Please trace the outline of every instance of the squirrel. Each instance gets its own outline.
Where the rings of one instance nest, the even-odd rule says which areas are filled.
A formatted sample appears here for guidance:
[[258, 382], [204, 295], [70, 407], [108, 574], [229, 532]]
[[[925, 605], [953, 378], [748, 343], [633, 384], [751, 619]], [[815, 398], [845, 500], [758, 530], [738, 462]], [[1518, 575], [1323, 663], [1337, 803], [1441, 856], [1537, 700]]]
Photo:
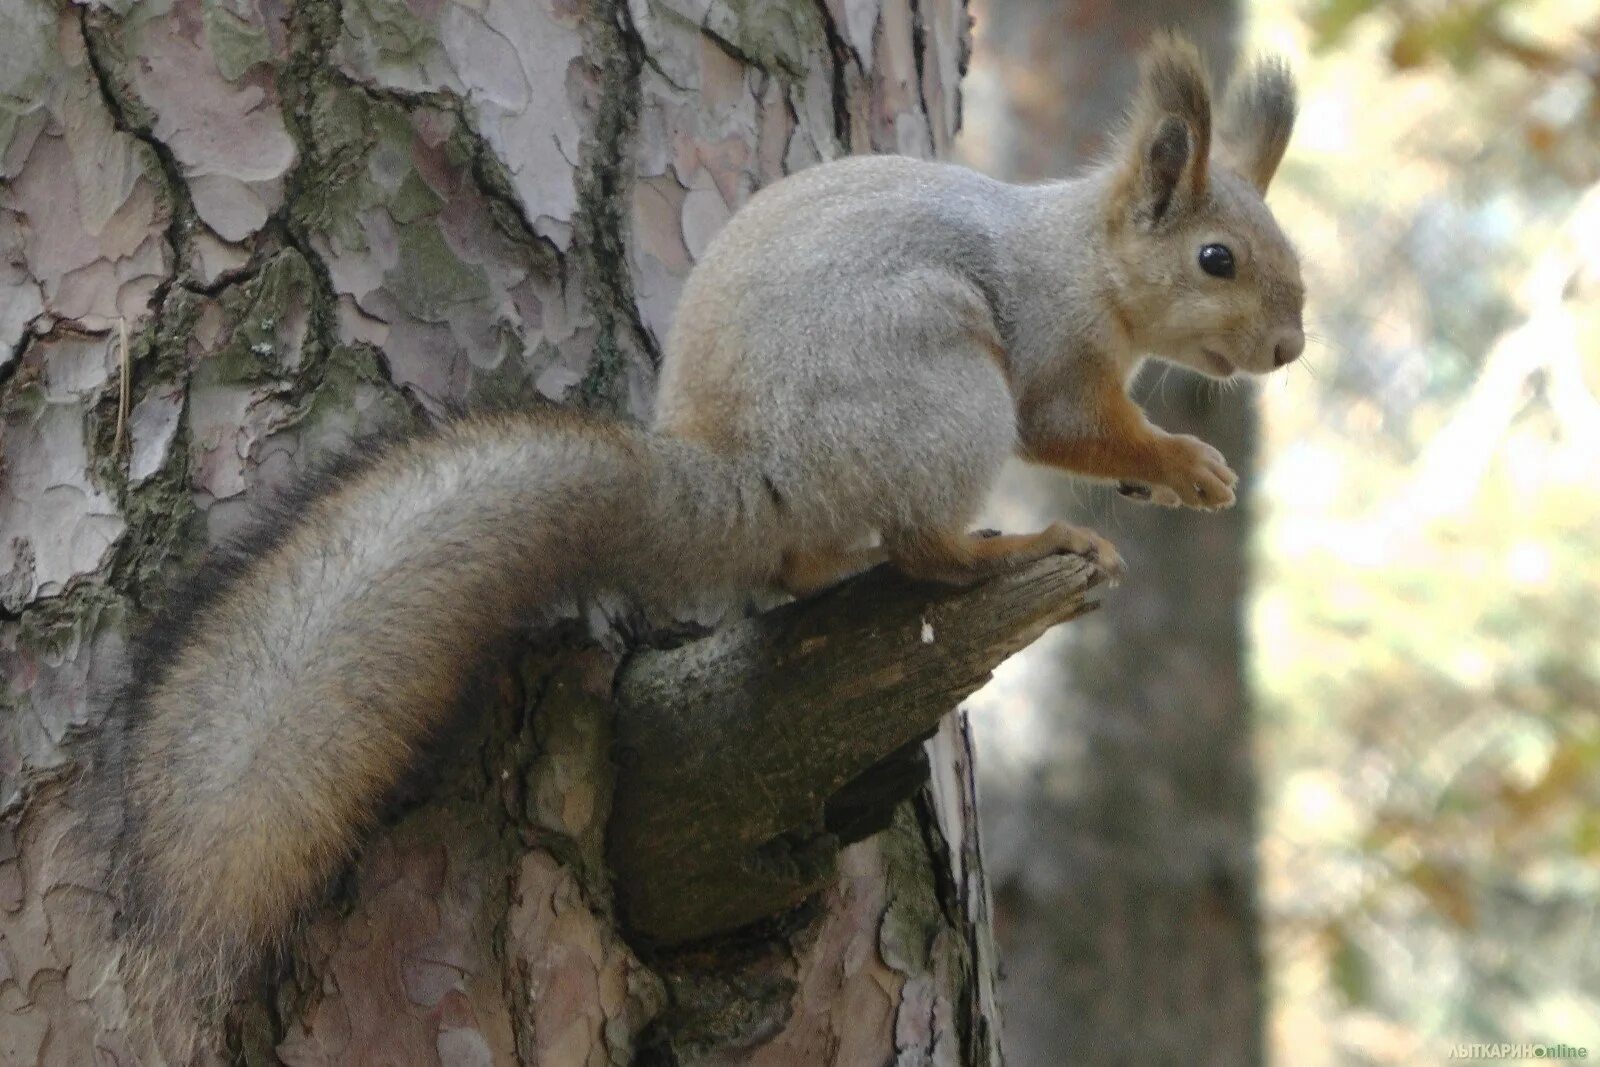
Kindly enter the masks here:
[[854, 157], [817, 165], [759, 191], [728, 222], [689, 275], [667, 343], [652, 428], [557, 409], [464, 418], [358, 459], [280, 504], [279, 516], [218, 557], [186, 602], [150, 628], [111, 748], [125, 820], [113, 842], [122, 898], [122, 962], [134, 1004], [183, 1014], [181, 1041], [206, 1041], [243, 977], [275, 948], [350, 858], [419, 750], [448, 723], [477, 666], [555, 605], [597, 592], [623, 592], [658, 604], [691, 594], [815, 590], [882, 560], [916, 578], [963, 584], [1057, 553], [1083, 553], [1114, 578], [1124, 569], [1116, 550], [1097, 533], [1059, 521], [1036, 533], [986, 536], [967, 529], [1009, 455], [1121, 485], [1155, 503], [1217, 510], [1233, 503], [1236, 477], [1214, 447], [1152, 426], [1126, 390], [1142, 359], [1152, 356], [1217, 378], [1274, 371], [1301, 355], [1303, 290], [1296, 254], [1262, 199], [1290, 138], [1296, 111], [1294, 79], [1281, 59], [1264, 59], [1236, 75], [1214, 142], [1210, 84], [1197, 50], [1177, 36], [1159, 36], [1146, 51], [1130, 117], [1107, 158], [1068, 180], [1030, 186], [1006, 184], [956, 165], [893, 157]]

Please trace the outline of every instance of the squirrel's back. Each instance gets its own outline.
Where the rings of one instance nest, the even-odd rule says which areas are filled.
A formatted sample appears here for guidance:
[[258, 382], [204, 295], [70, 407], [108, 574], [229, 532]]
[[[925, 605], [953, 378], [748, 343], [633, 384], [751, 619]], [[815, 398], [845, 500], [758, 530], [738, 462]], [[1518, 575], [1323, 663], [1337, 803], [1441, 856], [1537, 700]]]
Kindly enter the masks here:
[[[1005, 233], [1022, 190], [960, 166], [891, 156], [864, 156], [824, 163], [784, 179], [752, 196], [711, 243], [685, 284], [667, 346], [656, 407], [658, 429], [757, 461], [789, 508], [799, 541], [849, 543], [875, 531], [926, 527], [939, 517], [961, 512], [987, 489], [991, 456], [1009, 454], [1014, 443], [1014, 408], [1003, 374], [995, 301], [1009, 271]], [[929, 477], [933, 456], [949, 477]]]
[[786, 306], [807, 307], [820, 282], [827, 293], [847, 288], [852, 280], [935, 266], [957, 271], [985, 284], [999, 273], [1008, 229], [1014, 225], [1025, 190], [959, 165], [897, 156], [853, 156], [808, 168], [758, 191], [712, 240], [687, 281], [674, 323], [703, 320], [707, 301], [717, 295], [738, 300], [751, 311], [783, 314]]

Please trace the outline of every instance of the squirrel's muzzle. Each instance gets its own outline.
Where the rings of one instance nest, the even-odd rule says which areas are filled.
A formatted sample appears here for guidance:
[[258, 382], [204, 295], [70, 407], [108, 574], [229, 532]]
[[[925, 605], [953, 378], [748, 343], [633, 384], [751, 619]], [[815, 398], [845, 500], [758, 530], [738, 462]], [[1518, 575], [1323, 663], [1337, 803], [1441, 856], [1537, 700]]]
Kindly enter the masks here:
[[1280, 331], [1273, 345], [1274, 366], [1280, 368], [1294, 361], [1303, 353], [1305, 346], [1305, 337], [1302, 329], [1290, 328]]

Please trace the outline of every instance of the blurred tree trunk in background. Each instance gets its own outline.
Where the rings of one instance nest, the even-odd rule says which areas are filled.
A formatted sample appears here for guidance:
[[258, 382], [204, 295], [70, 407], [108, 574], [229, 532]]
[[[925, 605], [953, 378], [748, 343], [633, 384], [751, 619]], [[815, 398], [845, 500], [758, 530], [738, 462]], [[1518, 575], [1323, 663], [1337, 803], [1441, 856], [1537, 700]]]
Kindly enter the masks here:
[[[111, 902], [103, 890], [106, 857], [84, 846], [83, 754], [107, 725], [102, 690], [133, 623], [261, 498], [359, 433], [421, 422], [478, 396], [569, 402], [643, 416], [678, 291], [697, 254], [751, 191], [821, 159], [868, 151], [945, 155], [958, 122], [958, 83], [969, 40], [962, 0], [826, 0], [774, 6], [703, 0], [488, 0], [476, 4], [163, 0], [115, 4], [9, 0], [0, 9], [0, 1065], [154, 1064], [106, 963]], [[674, 953], [644, 951], [617, 917], [603, 849], [613, 776], [606, 699], [614, 660], [594, 649], [578, 657], [533, 653], [505, 667], [409, 812], [380, 834], [295, 945], [281, 982], [251, 991], [233, 1017], [234, 1054], [252, 1063], [421, 1065], [685, 1063], [987, 1064], [995, 1061], [986, 901], [977, 853], [966, 729], [951, 716], [929, 746], [933, 782], [894, 812], [890, 828], [844, 850], [830, 888], [761, 933]]]
[[[1059, 662], [1035, 670], [1028, 697], [1053, 703], [1041, 770], [1023, 783], [985, 780], [985, 816], [1004, 972], [1005, 1036], [1012, 1062], [1028, 1067], [1063, 1063], [1252, 1063], [1260, 1061], [1262, 1018], [1253, 850], [1255, 789], [1245, 669], [1244, 621], [1254, 420], [1252, 391], [1225, 392], [1193, 375], [1150, 368], [1138, 392], [1155, 422], [1173, 431], [1195, 434], [1221, 448], [1244, 481], [1239, 506], [1219, 515], [1144, 507], [1034, 471], [1014, 472], [1001, 506], [1012, 524], [1023, 506], [1044, 519], [1095, 505], [1085, 517], [1110, 537], [1129, 561], [1130, 577], [1100, 612], [1058, 637]], [[1179, 26], [1200, 44], [1220, 81], [1235, 56], [1241, 14], [1235, 2], [1104, 2], [1100, 0], [989, 0], [980, 10], [977, 64], [991, 74], [989, 107], [970, 93], [969, 136], [978, 140], [976, 162], [1013, 181], [1060, 177], [1099, 152], [1131, 97], [1140, 45], [1154, 28]]]

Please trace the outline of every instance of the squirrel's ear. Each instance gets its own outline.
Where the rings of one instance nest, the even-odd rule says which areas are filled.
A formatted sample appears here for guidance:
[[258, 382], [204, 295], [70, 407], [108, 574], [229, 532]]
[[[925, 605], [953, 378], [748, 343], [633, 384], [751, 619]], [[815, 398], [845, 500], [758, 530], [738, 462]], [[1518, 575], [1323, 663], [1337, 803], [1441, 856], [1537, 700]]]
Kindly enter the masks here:
[[1297, 93], [1292, 73], [1284, 60], [1274, 56], [1260, 60], [1234, 78], [1223, 114], [1221, 148], [1229, 161], [1264, 194], [1285, 153], [1296, 119]]
[[1117, 185], [1117, 206], [1145, 226], [1153, 227], [1205, 198], [1207, 186], [1207, 172], [1211, 135], [1210, 85], [1200, 55], [1191, 43], [1175, 34], [1162, 34], [1154, 38], [1141, 59], [1141, 85], [1120, 148], [1119, 179]]

